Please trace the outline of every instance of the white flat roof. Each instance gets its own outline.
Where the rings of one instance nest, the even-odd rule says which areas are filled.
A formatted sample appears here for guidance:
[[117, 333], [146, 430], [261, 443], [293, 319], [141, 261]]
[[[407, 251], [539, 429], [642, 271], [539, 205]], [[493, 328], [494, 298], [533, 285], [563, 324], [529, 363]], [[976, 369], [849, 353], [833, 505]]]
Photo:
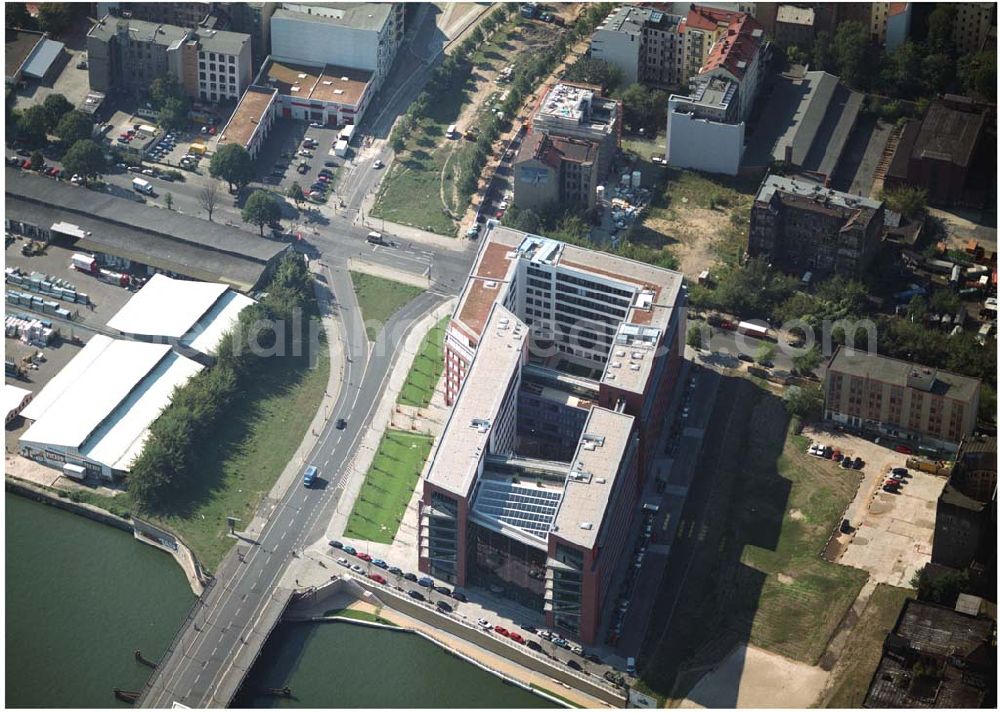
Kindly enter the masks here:
[[224, 334], [235, 324], [241, 310], [254, 303], [252, 299], [232, 290], [225, 284], [174, 279], [161, 274], [157, 274], [108, 321], [108, 327], [126, 334], [177, 340], [205, 354], [213, 353]]
[[5, 383], [3, 391], [3, 403], [5, 416], [11, 414], [19, 409], [25, 398], [30, 397], [31, 393], [29, 390], [13, 385]]
[[[101, 456], [99, 462], [114, 467], [135, 448], [136, 433], [144, 431], [169, 401], [174, 387], [182, 384], [203, 367], [191, 360], [171, 352], [171, 345], [119, 340], [96, 334], [87, 344], [42, 390], [22, 412], [24, 417], [35, 422], [21, 437], [22, 441], [78, 450], [82, 453], [95, 449]], [[112, 431], [114, 444], [105, 440]], [[134, 435], [126, 442], [129, 433]]]
[[36, 46], [32, 55], [28, 60], [24, 68], [23, 74], [33, 78], [40, 79], [44, 77], [53, 63], [60, 54], [64, 47], [64, 43], [46, 38]]

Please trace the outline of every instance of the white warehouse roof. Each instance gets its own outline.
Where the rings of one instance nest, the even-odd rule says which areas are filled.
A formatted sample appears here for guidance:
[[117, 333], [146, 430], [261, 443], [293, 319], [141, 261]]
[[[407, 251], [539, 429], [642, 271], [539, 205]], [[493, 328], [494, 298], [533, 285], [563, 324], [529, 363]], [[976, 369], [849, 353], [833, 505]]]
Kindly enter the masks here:
[[157, 273], [147, 283], [107, 324], [109, 328], [128, 335], [155, 337], [173, 340], [204, 354], [214, 354], [222, 338], [236, 323], [240, 312], [254, 302], [251, 298], [234, 291], [224, 284], [175, 279]]
[[25, 444], [71, 451], [116, 470], [127, 470], [140, 452], [147, 436], [149, 426], [169, 403], [174, 389], [200, 371], [203, 366], [172, 351], [170, 345], [118, 340], [96, 334], [80, 352], [52, 379], [22, 412], [23, 417], [35, 421], [19, 440]]

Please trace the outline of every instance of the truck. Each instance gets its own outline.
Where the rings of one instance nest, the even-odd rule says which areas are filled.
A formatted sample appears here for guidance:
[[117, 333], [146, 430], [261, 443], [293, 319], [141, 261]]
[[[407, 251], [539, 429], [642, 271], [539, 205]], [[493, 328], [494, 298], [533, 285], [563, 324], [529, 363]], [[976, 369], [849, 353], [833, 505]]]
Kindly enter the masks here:
[[98, 264], [96, 259], [92, 256], [81, 253], [75, 253], [71, 256], [70, 267], [78, 271], [93, 274], [98, 271]]
[[82, 481], [86, 479], [86, 469], [82, 466], [71, 463], [65, 463], [63, 466], [63, 475], [73, 479]]
[[752, 322], [740, 321], [737, 326], [737, 332], [749, 336], [760, 339], [766, 339], [768, 336], [768, 330], [766, 327], [758, 325]]
[[204, 144], [198, 143], [192, 143], [189, 149], [189, 153], [199, 156], [204, 156], [208, 148]]
[[348, 141], [343, 139], [339, 139], [334, 145], [334, 152], [336, 156], [341, 157], [346, 157], [348, 150]]
[[153, 185], [147, 180], [137, 177], [133, 179], [132, 184], [133, 190], [148, 195], [153, 195], [154, 192]]
[[354, 124], [348, 124], [343, 127], [340, 132], [338, 138], [345, 141], [349, 143], [353, 139], [355, 132], [356, 128]]

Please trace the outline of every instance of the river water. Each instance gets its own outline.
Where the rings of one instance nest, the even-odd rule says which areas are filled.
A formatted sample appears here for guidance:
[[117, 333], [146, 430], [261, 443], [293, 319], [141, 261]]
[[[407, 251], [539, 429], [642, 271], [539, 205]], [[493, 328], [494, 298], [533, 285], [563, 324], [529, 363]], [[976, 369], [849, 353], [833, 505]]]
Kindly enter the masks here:
[[[112, 689], [140, 690], [152, 670], [136, 662], [133, 653], [138, 647], [147, 658], [159, 659], [195, 599], [181, 571], [167, 554], [134, 540], [129, 534], [65, 511], [9, 494], [5, 496], [6, 520], [6, 706], [11, 707], [109, 707], [118, 705]], [[236, 703], [244, 707], [382, 707], [386, 708], [453, 707], [529, 708], [553, 706], [544, 700], [459, 659], [415, 635], [342, 623], [282, 624], [271, 637]], [[270, 698], [259, 694], [262, 688], [291, 688], [293, 699]]]

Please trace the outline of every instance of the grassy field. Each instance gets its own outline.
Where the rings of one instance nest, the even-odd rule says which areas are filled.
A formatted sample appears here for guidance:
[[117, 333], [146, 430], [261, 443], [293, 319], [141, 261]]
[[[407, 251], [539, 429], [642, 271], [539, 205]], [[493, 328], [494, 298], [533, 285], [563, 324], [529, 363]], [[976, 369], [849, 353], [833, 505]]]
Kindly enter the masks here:
[[832, 671], [826, 700], [821, 703], [828, 708], [860, 708], [881, 656], [884, 639], [895, 623], [906, 599], [915, 596], [914, 590], [899, 588], [884, 584], [878, 584], [871, 596], [867, 605], [849, 637], [843, 653]]
[[383, 437], [348, 521], [345, 536], [388, 544], [393, 540], [433, 442], [429, 436], [388, 429]]
[[443, 343], [445, 330], [450, 317], [445, 317], [434, 326], [425, 337], [411, 367], [406, 380], [399, 394], [398, 403], [418, 407], [425, 407], [429, 405], [436, 385], [443, 370]]
[[[674, 547], [694, 548], [689, 570], [675, 577], [668, 569], [640, 659], [643, 687], [664, 699], [674, 693], [680, 698], [704, 670], [689, 678], [682, 668], [710, 667], [739, 643], [744, 642], [814, 665], [867, 578], [865, 572], [825, 562], [818, 556], [854, 492], [861, 475], [807, 457], [800, 437], [788, 435], [788, 419], [780, 399], [742, 378], [724, 378], [701, 450], [688, 503], [704, 503], [699, 513], [686, 510], [682, 518], [695, 520], [700, 532], [697, 543], [678, 541]], [[667, 629], [666, 613], [676, 600], [677, 605]]]
[[369, 340], [374, 341], [382, 327], [396, 311], [423, 292], [421, 288], [366, 274], [352, 271], [351, 278], [366, 326], [366, 332]]

